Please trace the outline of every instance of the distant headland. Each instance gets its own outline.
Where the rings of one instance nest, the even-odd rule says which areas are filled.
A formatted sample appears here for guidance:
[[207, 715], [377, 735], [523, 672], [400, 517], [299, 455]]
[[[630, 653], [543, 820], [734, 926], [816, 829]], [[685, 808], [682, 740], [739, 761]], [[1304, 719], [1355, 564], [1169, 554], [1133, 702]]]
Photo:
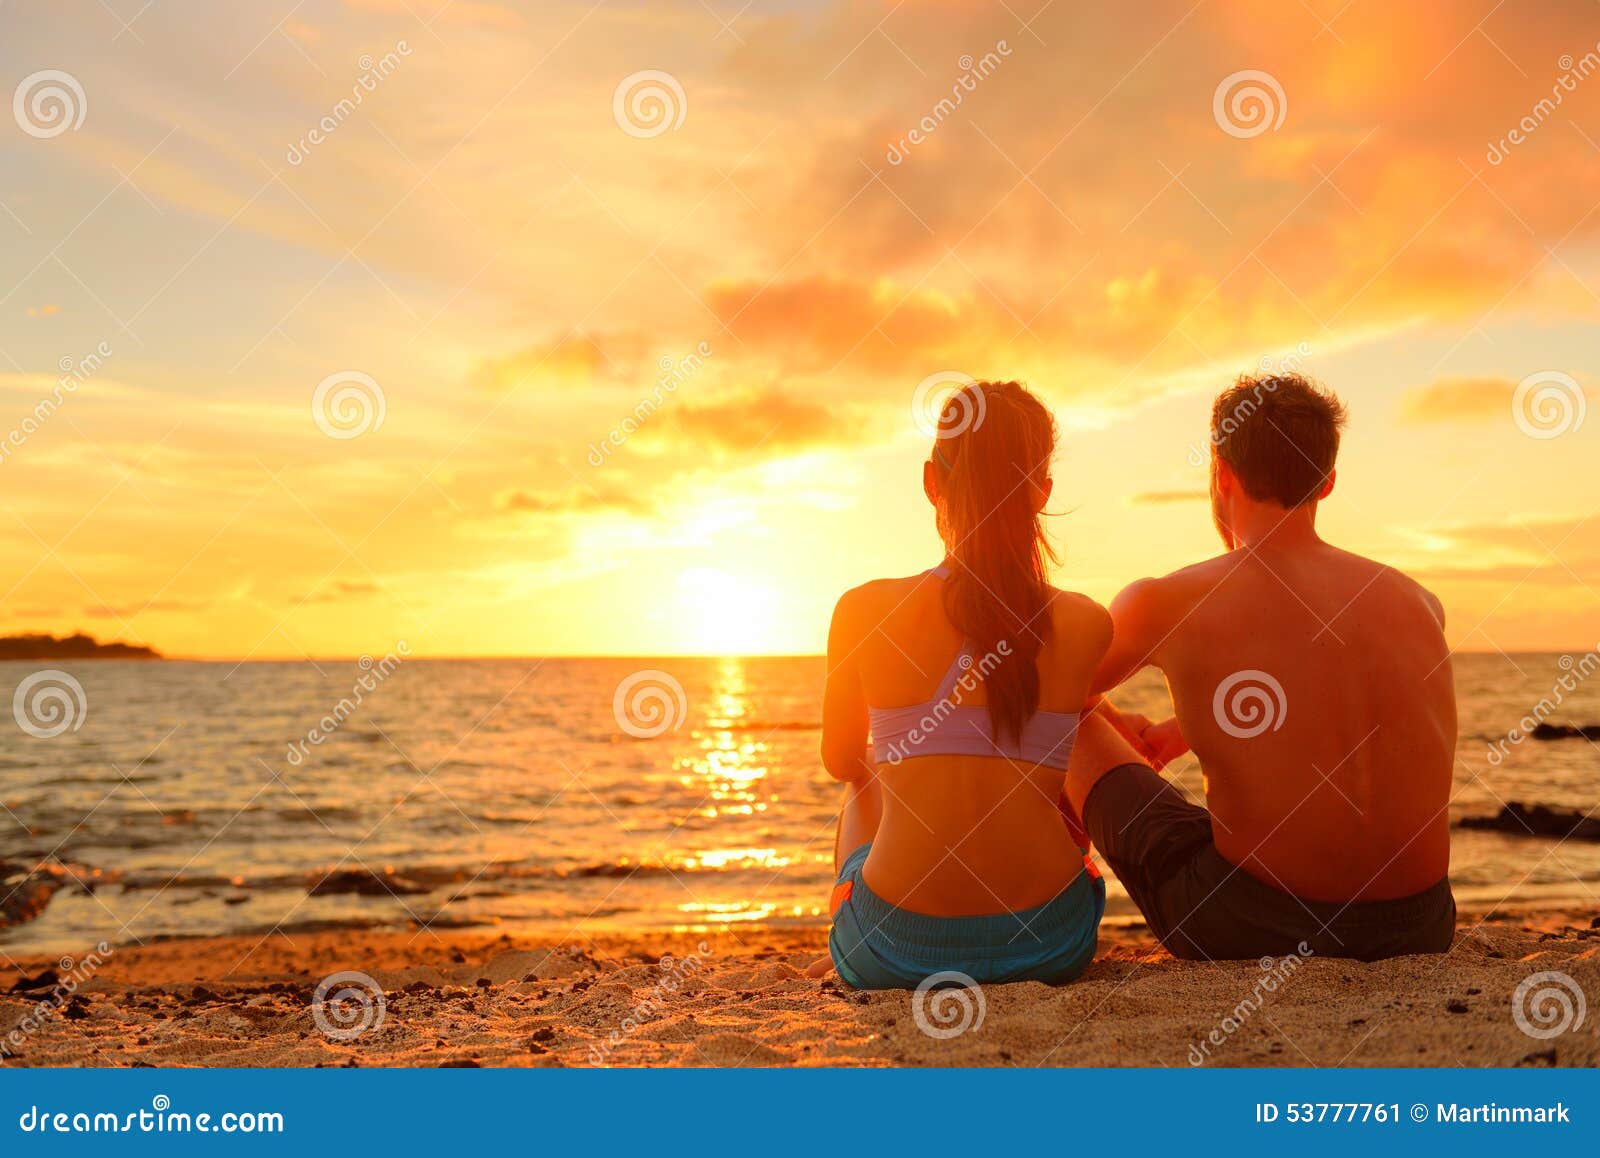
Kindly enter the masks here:
[[41, 633], [0, 636], [0, 661], [15, 660], [95, 659], [100, 658], [157, 660], [163, 658], [158, 652], [149, 647], [118, 642], [102, 644], [82, 632], [59, 638]]

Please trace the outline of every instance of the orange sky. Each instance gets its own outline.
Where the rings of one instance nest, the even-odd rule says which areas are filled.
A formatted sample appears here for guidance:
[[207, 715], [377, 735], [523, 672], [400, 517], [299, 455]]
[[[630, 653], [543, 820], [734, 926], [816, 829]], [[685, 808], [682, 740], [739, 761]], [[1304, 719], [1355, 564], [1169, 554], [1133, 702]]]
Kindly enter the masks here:
[[1600, 415], [1579, 421], [1595, 387], [1600, 288], [1600, 8], [1586, 0], [1541, 4], [1539, 18], [1482, 3], [1156, 3], [1091, 12], [1067, 3], [631, 4], [309, 0], [305, 2], [113, 11], [95, 2], [0, 10], [0, 79], [16, 98], [0, 130], [0, 631], [83, 629], [184, 655], [264, 658], [382, 653], [404, 638], [416, 655], [818, 651], [837, 592], [867, 578], [931, 566], [939, 551], [917, 474], [927, 446], [912, 408], [918, 384], [938, 373], [1023, 378], [1055, 407], [1064, 433], [1058, 480], [1060, 583], [1107, 600], [1124, 582], [1214, 553], [1201, 456], [1209, 396], [1238, 372], [1291, 357], [1345, 396], [1353, 417], [1324, 529], [1336, 541], [1413, 571], [1445, 599], [1453, 643], [1471, 649], [1592, 648], [1600, 638], [1600, 502], [1592, 482]]

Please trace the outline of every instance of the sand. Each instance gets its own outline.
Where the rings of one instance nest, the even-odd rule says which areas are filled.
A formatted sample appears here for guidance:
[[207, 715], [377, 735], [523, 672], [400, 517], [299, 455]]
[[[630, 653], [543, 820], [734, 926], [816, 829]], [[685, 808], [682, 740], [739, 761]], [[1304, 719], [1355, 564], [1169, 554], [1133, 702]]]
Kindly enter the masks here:
[[[824, 929], [746, 929], [705, 935], [605, 935], [554, 941], [470, 932], [335, 930], [287, 936], [179, 940], [118, 950], [41, 1018], [36, 1007], [52, 991], [5, 992], [62, 964], [52, 959], [18, 960], [0, 970], [0, 1031], [24, 1023], [10, 1066], [1125, 1066], [1594, 1066], [1600, 1063], [1600, 933], [1590, 913], [1466, 915], [1451, 953], [1368, 964], [1338, 960], [1208, 963], [1178, 962], [1159, 949], [1143, 925], [1104, 930], [1100, 956], [1078, 982], [1056, 988], [1036, 983], [986, 986], [979, 999], [966, 991], [920, 998], [905, 992], [859, 992], [804, 972], [825, 951]], [[1540, 972], [1560, 972], [1581, 992], [1588, 1010], [1579, 1024], [1575, 996], [1567, 1031], [1541, 1038], [1520, 1029], [1512, 1004], [1519, 983]], [[361, 971], [383, 988], [383, 1001], [322, 1003], [320, 1024], [312, 1003], [320, 980], [343, 969]], [[1522, 1002], [1530, 1017], [1563, 1013], [1555, 994]]]

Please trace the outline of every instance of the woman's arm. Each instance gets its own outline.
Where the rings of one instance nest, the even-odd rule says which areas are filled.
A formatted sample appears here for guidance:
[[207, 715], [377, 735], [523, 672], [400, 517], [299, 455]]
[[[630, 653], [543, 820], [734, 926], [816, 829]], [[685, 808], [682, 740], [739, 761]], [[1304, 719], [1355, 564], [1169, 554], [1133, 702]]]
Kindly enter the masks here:
[[868, 708], [859, 670], [861, 633], [859, 614], [860, 588], [845, 593], [836, 606], [829, 631], [826, 681], [823, 700], [822, 761], [830, 775], [843, 782], [855, 782], [872, 775], [873, 769], [868, 753], [869, 727]]

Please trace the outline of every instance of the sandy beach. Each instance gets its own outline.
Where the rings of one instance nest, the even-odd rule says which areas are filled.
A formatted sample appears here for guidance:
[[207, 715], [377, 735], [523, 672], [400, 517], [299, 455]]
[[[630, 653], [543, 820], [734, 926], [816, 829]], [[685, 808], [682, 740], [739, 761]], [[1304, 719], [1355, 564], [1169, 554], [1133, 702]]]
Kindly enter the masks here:
[[[1600, 1063], [1600, 936], [1591, 913], [1464, 915], [1451, 953], [1374, 963], [1315, 959], [1211, 964], [1176, 961], [1159, 948], [1142, 925], [1104, 929], [1100, 954], [1081, 981], [1058, 988], [1032, 983], [985, 987], [981, 998], [956, 990], [924, 1000], [903, 992], [859, 992], [803, 972], [824, 950], [825, 930], [751, 930], [667, 938], [612, 935], [555, 942], [483, 934], [334, 930], [289, 936], [186, 939], [118, 950], [42, 1018], [38, 1010], [63, 962], [47, 958], [15, 961], [0, 971], [0, 1027], [30, 1026], [6, 1064], [16, 1066], [1073, 1066], [1594, 1066]], [[1543, 971], [1559, 971], [1583, 990], [1590, 1013], [1555, 1036], [1537, 1037], [1520, 1027], [1512, 1003], [1519, 983]], [[320, 1024], [312, 1006], [319, 981], [341, 971], [360, 971], [382, 987], [382, 1000], [325, 1004]], [[1540, 1002], [1530, 993], [1523, 1012], [1539, 1031]]]

